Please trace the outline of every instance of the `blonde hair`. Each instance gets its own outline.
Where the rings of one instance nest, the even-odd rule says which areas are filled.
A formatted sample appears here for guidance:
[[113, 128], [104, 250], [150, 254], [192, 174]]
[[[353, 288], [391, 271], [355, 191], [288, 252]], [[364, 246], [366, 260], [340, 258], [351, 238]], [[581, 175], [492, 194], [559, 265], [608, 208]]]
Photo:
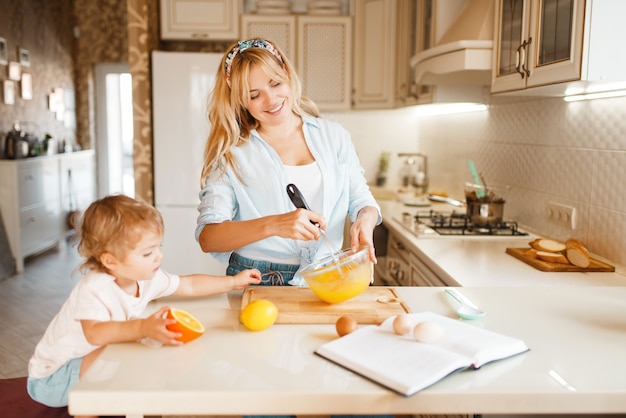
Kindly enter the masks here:
[[88, 208], [83, 215], [80, 228], [74, 238], [78, 243], [78, 253], [85, 258], [84, 262], [79, 266], [79, 270], [84, 273], [90, 270], [107, 271], [101, 262], [100, 257], [106, 252], [113, 254], [116, 258], [123, 260], [141, 238], [141, 234], [146, 231], [151, 231], [163, 235], [164, 227], [162, 216], [156, 208], [148, 204], [124, 195], [112, 195], [93, 202]]
[[[306, 114], [320, 117], [319, 111], [314, 102], [302, 95], [302, 86], [295, 70], [282, 51], [273, 43], [268, 41], [274, 48], [273, 52], [262, 47], [250, 47], [239, 51], [233, 56], [233, 51], [242, 43], [240, 41], [230, 46], [223, 58], [217, 72], [215, 85], [209, 100], [208, 117], [211, 124], [211, 129], [205, 146], [203, 167], [201, 177], [201, 188], [211, 173], [218, 171], [222, 176], [228, 166], [233, 168], [239, 180], [243, 181], [237, 164], [231, 153], [232, 147], [243, 145], [249, 140], [251, 131], [260, 125], [247, 110], [250, 99], [248, 78], [251, 67], [259, 68], [270, 78], [281, 83], [288, 83], [292, 91], [293, 103], [292, 111], [296, 114], [302, 116]], [[227, 60], [228, 62], [229, 77], [227, 80]], [[275, 56], [276, 51], [281, 57]]]

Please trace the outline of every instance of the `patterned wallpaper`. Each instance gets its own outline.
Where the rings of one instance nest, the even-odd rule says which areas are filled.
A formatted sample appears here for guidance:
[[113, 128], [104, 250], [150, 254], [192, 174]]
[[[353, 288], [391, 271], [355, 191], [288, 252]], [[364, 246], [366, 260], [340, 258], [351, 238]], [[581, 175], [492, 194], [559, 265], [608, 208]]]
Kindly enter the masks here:
[[[72, 30], [74, 23], [72, 0], [41, 1], [33, 0], [14, 1], [10, 0], [0, 0], [0, 37], [6, 40], [6, 55], [8, 61], [18, 62], [18, 47], [28, 50], [30, 57], [30, 67], [21, 67], [22, 73], [29, 73], [32, 78], [32, 99], [26, 100], [21, 97], [21, 81], [7, 81], [14, 86], [15, 96], [14, 104], [4, 104], [4, 92], [0, 93], [0, 132], [2, 156], [4, 155], [4, 137], [16, 121], [20, 121], [22, 130], [41, 137], [48, 133], [58, 140], [64, 139], [74, 144], [76, 136], [74, 105], [75, 87], [74, 80], [72, 54], [74, 46], [74, 39]], [[56, 87], [64, 90], [66, 114], [67, 118], [63, 121], [57, 120], [55, 113], [48, 110], [48, 96]], [[0, 64], [0, 84], [8, 80], [8, 66]]]
[[[8, 61], [18, 61], [18, 48], [25, 48], [30, 52], [31, 66], [22, 68], [23, 72], [32, 74], [33, 84], [33, 100], [25, 100], [20, 97], [19, 81], [15, 83], [16, 98], [14, 105], [6, 105], [0, 99], [0, 139], [4, 137], [16, 121], [21, 121], [21, 128], [42, 138], [48, 132], [54, 137], [85, 149], [95, 148], [96, 139], [94, 65], [98, 63], [128, 62], [133, 79], [134, 147], [135, 190], [137, 197], [153, 203], [151, 98], [150, 73], [150, 54], [152, 50], [223, 52], [232, 41], [214, 42], [159, 42], [158, 2], [154, 0], [57, 0], [53, 1], [33, 0], [0, 0], [0, 37], [6, 40]], [[64, 120], [57, 120], [55, 113], [48, 111], [48, 95], [55, 88], [63, 88], [65, 98]], [[0, 81], [7, 80], [7, 66], [0, 64]], [[4, 141], [0, 141], [0, 151], [3, 151]]]
[[133, 102], [134, 136], [133, 156], [135, 181], [135, 195], [150, 203], [154, 203], [153, 190], [152, 160], [152, 139], [150, 69], [150, 51], [157, 47], [158, 37], [157, 29], [158, 13], [156, 2], [148, 0], [127, 0], [128, 20], [128, 59], [133, 85]]
[[[24, 100], [18, 95], [13, 105], [0, 104], [0, 135], [4, 136], [15, 120], [23, 121], [22, 129], [39, 137], [49, 133], [55, 138], [85, 149], [94, 148], [95, 140], [94, 79], [93, 68], [97, 62], [128, 62], [127, 24], [125, 0], [57, 0], [53, 1], [25, 0], [18, 2], [10, 0], [0, 0], [0, 37], [6, 38], [9, 61], [17, 61], [17, 47], [24, 48], [30, 52], [31, 66], [22, 68], [24, 72], [32, 74], [33, 86], [33, 100]], [[65, 111], [62, 121], [48, 108], [48, 96], [56, 88], [63, 88]], [[0, 79], [6, 80], [6, 72]]]

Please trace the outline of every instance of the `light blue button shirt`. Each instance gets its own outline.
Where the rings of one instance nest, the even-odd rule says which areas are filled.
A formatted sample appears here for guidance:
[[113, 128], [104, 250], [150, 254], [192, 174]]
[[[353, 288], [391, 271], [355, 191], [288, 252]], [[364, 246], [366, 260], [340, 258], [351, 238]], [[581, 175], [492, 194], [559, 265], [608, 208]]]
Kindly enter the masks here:
[[[248, 220], [293, 211], [295, 207], [288, 197], [286, 190], [289, 179], [279, 155], [254, 130], [249, 141], [244, 145], [232, 148], [232, 153], [240, 168], [245, 184], [240, 183], [231, 167], [227, 168], [225, 175], [221, 177], [216, 173], [212, 174], [199, 194], [200, 202], [195, 236], [197, 241], [204, 225], [231, 220]], [[338, 248], [342, 248], [344, 225], [347, 213], [353, 222], [361, 208], [368, 206], [376, 207], [379, 213], [378, 224], [382, 221], [379, 207], [370, 191], [348, 131], [338, 123], [305, 115], [303, 119], [303, 131], [306, 142], [322, 173], [323, 191], [322, 214], [327, 222], [327, 234]], [[273, 259], [305, 266], [330, 254], [329, 248], [319, 240], [306, 248], [299, 247], [296, 240], [274, 236], [250, 244], [246, 247], [252, 252], [266, 254]], [[213, 257], [224, 263], [228, 263], [231, 252], [212, 252]]]

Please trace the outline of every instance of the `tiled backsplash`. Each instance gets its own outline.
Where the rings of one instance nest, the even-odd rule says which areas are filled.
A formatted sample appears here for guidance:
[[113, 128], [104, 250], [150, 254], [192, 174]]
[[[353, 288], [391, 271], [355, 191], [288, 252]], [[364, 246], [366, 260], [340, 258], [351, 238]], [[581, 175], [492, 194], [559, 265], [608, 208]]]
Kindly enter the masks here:
[[[429, 156], [430, 188], [444, 189], [453, 197], [463, 198], [463, 183], [471, 178], [467, 162], [470, 157], [488, 182], [506, 184], [511, 187], [505, 208], [505, 217], [517, 221], [528, 229], [541, 235], [563, 240], [573, 236], [584, 241], [592, 252], [626, 266], [626, 117], [626, 98], [619, 98], [567, 103], [557, 98], [542, 98], [513, 100], [496, 98], [487, 112], [482, 112], [417, 119], [411, 116], [411, 109], [373, 112], [355, 112], [325, 115], [342, 123], [351, 133], [368, 178], [374, 180], [380, 151], [388, 150], [395, 154], [418, 150]], [[575, 207], [577, 212], [576, 228], [572, 231], [548, 220], [547, 210], [548, 201]], [[396, 158], [392, 163], [390, 171], [391, 186], [399, 183], [397, 174], [401, 161]]]

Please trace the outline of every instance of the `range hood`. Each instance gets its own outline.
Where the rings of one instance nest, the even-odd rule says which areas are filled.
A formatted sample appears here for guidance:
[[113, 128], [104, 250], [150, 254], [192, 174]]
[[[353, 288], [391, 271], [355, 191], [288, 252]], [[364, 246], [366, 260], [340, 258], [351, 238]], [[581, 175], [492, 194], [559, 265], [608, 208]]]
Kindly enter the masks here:
[[[456, 18], [435, 46], [419, 53], [411, 58], [410, 63], [415, 72], [415, 79], [419, 84], [432, 85], [487, 85], [491, 83], [492, 50], [493, 40], [494, 6], [493, 0], [466, 0]], [[445, 5], [445, 1], [439, 1], [438, 7]]]

